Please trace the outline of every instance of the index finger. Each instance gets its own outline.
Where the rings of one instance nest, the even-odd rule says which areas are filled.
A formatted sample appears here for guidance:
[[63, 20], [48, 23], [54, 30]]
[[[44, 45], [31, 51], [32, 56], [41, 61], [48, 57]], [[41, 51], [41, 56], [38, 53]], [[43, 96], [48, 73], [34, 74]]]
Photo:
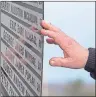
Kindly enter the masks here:
[[56, 27], [51, 24], [46, 22], [47, 21], [42, 20], [41, 25], [44, 29], [50, 30], [55, 32], [59, 32], [60, 30], [60, 29]]
[[55, 40], [56, 39], [56, 35], [58, 35], [53, 31], [42, 29], [40, 30], [42, 31], [40, 31], [42, 35], [47, 36]]

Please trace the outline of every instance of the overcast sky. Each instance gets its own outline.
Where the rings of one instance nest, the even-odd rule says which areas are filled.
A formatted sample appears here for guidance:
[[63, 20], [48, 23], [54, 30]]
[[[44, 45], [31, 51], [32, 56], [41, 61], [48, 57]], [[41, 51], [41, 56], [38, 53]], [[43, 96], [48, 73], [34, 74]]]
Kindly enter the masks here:
[[[58, 27], [62, 29], [65, 33], [74, 38], [82, 45], [87, 48], [90, 47], [95, 47], [95, 3], [93, 2], [45, 2], [44, 5], [44, 19]], [[48, 81], [48, 83], [55, 83], [66, 82], [72, 80], [78, 79], [82, 79], [86, 82], [95, 82], [90, 76], [88, 72], [87, 72], [82, 69], [78, 70], [74, 70], [70, 69], [62, 68], [51, 67], [49, 64], [49, 59], [52, 57], [59, 56], [63, 56], [62, 52], [59, 47], [58, 47], [54, 45], [48, 45], [45, 41], [44, 54], [44, 82]]]

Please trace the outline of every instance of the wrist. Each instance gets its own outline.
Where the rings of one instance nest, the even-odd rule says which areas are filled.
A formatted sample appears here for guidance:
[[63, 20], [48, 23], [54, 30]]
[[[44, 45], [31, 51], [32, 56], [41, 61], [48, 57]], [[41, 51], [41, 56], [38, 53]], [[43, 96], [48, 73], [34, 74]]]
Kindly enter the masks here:
[[86, 65], [88, 60], [89, 54], [89, 50], [87, 49], [85, 49], [84, 58], [83, 68], [85, 68]]

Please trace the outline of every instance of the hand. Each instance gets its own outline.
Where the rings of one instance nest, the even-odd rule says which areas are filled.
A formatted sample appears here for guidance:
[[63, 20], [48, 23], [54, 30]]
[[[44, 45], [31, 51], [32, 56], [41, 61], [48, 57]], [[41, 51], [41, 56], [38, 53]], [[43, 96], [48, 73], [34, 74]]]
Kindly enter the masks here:
[[64, 56], [65, 57], [57, 57], [51, 58], [49, 62], [50, 64], [50, 65], [54, 66], [58, 66], [62, 67], [63, 65], [63, 67], [77, 69], [84, 68], [86, 64], [88, 57], [89, 54], [88, 49], [87, 49], [83, 47], [72, 38], [68, 36], [58, 28], [49, 23], [48, 23], [43, 20], [41, 23], [41, 26], [44, 28], [40, 31], [42, 35], [50, 37], [46, 40], [47, 42], [47, 43], [51, 44], [55, 44], [59, 45], [62, 50], [63, 50]]

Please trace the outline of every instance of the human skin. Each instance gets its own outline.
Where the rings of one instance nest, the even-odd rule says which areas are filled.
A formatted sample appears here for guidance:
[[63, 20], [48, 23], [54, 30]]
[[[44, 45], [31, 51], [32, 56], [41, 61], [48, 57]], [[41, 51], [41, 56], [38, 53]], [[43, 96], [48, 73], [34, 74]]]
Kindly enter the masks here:
[[42, 20], [41, 25], [43, 29], [41, 29], [40, 33], [45, 36], [48, 36], [47, 40], [46, 38], [47, 43], [51, 44], [55, 44], [59, 46], [63, 52], [64, 56], [65, 57], [54, 57], [50, 59], [49, 64], [53, 66], [65, 67], [68, 68], [75, 69], [79, 69], [84, 68], [88, 59], [89, 53], [88, 49], [83, 47], [84, 46], [82, 46], [76, 41], [72, 38], [67, 35], [60, 29], [49, 23], [48, 23], [44, 20]]

